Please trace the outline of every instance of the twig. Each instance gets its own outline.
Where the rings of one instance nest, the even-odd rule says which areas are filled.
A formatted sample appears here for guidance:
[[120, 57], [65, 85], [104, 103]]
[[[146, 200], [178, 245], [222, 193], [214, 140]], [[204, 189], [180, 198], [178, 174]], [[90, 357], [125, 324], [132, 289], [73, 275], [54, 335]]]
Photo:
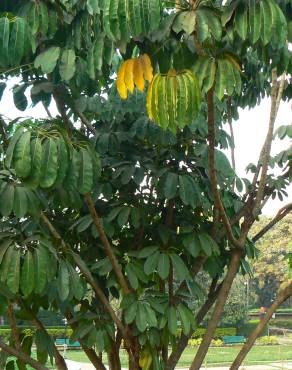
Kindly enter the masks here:
[[218, 189], [218, 185], [215, 164], [215, 123], [214, 100], [214, 89], [212, 88], [208, 93], [208, 138], [209, 142], [208, 157], [208, 166], [212, 192], [214, 199], [214, 205], [218, 210], [222, 221], [225, 228], [228, 239], [233, 246], [237, 247], [242, 248], [242, 243], [240, 242], [234, 237], [230, 223], [221, 200], [220, 194]]
[[271, 103], [271, 107], [269, 125], [267, 134], [266, 138], [261, 154], [260, 158], [261, 172], [261, 176], [259, 182], [258, 189], [256, 197], [254, 204], [253, 213], [256, 216], [260, 208], [261, 201], [263, 200], [266, 183], [269, 162], [272, 144], [274, 128], [275, 123], [281, 99], [283, 94], [284, 88], [285, 78], [285, 74], [282, 75], [278, 91], [277, 94], [277, 73], [276, 69], [272, 69], [272, 82]]
[[100, 238], [105, 249], [105, 251], [110, 261], [114, 271], [121, 286], [125, 294], [130, 294], [130, 289], [127, 282], [125, 277], [122, 272], [115, 255], [111, 245], [105, 233], [100, 219], [96, 211], [94, 203], [91, 196], [88, 192], [85, 196], [85, 200], [87, 205], [93, 221]]
[[261, 238], [276, 224], [287, 215], [292, 211], [292, 203], [290, 203], [286, 205], [279, 210], [274, 218], [261, 230], [252, 238], [253, 243], [254, 242], [256, 242]]
[[234, 149], [235, 141], [234, 132], [232, 123], [231, 104], [231, 100], [229, 97], [227, 104], [227, 108], [228, 122], [230, 130], [230, 134], [232, 142], [232, 144], [230, 148], [231, 152], [231, 159], [232, 167], [234, 171], [236, 170], [235, 153], [235, 147]]
[[7, 345], [7, 344], [4, 343], [0, 337], [0, 347], [2, 350], [10, 355], [15, 357], [27, 364], [28, 364], [33, 368], [37, 370], [49, 370], [48, 368], [35, 360], [28, 355], [24, 352]]

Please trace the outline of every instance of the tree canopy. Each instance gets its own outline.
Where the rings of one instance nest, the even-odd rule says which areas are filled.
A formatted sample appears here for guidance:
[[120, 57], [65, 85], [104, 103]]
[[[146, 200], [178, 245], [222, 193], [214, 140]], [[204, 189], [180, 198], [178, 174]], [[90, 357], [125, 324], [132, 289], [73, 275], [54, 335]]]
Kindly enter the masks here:
[[[10, 78], [16, 77], [18, 82], [13, 88], [14, 104], [24, 115], [12, 121], [0, 113], [0, 212], [1, 218], [0, 251], [0, 290], [1, 308], [7, 315], [12, 332], [10, 343], [0, 340], [1, 355], [7, 353], [16, 357], [6, 361], [6, 369], [26, 369], [26, 363], [39, 370], [45, 370], [48, 357], [59, 370], [67, 370], [67, 365], [37, 314], [41, 309], [61, 313], [73, 330], [72, 340], [77, 340], [96, 369], [105, 370], [105, 352], [112, 370], [121, 369], [119, 350], [124, 347], [129, 357], [129, 368], [147, 370], [174, 369], [193, 332], [214, 305], [205, 335], [190, 368], [200, 369], [237, 273], [250, 273], [250, 262], [257, 254], [254, 243], [291, 210], [291, 204], [284, 206], [273, 221], [251, 238], [248, 233], [269, 198], [279, 197], [282, 201], [287, 195], [286, 189], [291, 181], [291, 147], [271, 157], [272, 138], [292, 138], [291, 126], [282, 126], [275, 132], [275, 122], [280, 102], [291, 98], [291, 53], [288, 48], [292, 37], [291, 4], [289, 0], [234, 1], [186, 0], [57, 0], [5, 1], [0, 3], [0, 98]], [[252, 177], [240, 178], [235, 172], [232, 121], [238, 119], [239, 108], [253, 107], [268, 95], [271, 101], [270, 119], [267, 123], [267, 135], [259, 157], [247, 167]], [[28, 93], [33, 105], [43, 104], [49, 116], [45, 119], [26, 117]], [[292, 294], [290, 279], [280, 290], [277, 298], [266, 316], [267, 321], [276, 308]], [[34, 338], [18, 332], [14, 316], [30, 321], [37, 329]], [[256, 337], [249, 340], [232, 367], [236, 370]], [[210, 286], [202, 286], [196, 277], [201, 270], [210, 276]], [[32, 343], [36, 344], [37, 360], [31, 357]], [[53, 115], [50, 104], [54, 101], [59, 112]], [[231, 149], [231, 164], [224, 152]]]

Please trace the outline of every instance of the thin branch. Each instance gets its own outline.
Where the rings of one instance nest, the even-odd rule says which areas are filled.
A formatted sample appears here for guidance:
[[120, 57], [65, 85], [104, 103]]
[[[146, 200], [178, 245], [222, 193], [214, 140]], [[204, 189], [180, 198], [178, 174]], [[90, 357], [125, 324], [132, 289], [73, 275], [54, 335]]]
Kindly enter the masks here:
[[227, 103], [227, 109], [228, 121], [232, 143], [231, 148], [230, 146], [231, 152], [231, 159], [232, 167], [234, 171], [236, 170], [235, 151], [235, 146], [234, 148], [235, 143], [235, 139], [233, 127], [232, 122], [231, 104], [231, 100], [230, 97]]
[[21, 346], [20, 342], [19, 335], [17, 328], [17, 326], [14, 315], [13, 308], [13, 304], [9, 302], [7, 312], [7, 316], [11, 330], [13, 339], [16, 349], [20, 351], [21, 350]]
[[212, 88], [208, 93], [208, 138], [209, 142], [208, 157], [208, 163], [209, 175], [211, 184], [212, 192], [214, 199], [214, 205], [219, 212], [222, 221], [225, 228], [228, 239], [233, 246], [237, 247], [242, 248], [242, 243], [240, 242], [234, 237], [230, 223], [221, 200], [220, 194], [218, 188], [218, 184], [216, 172], [215, 161], [215, 119], [214, 96], [214, 91]]
[[48, 108], [44, 102], [42, 102], [44, 108], [49, 118], [53, 118], [51, 113]]
[[242, 249], [234, 249], [232, 252], [231, 259], [226, 275], [220, 290], [218, 298], [215, 305], [214, 310], [209, 321], [207, 328], [200, 346], [199, 347], [195, 357], [191, 365], [190, 370], [199, 370], [208, 350], [216, 328], [220, 320], [224, 307], [232, 285], [234, 279], [238, 271], [242, 254]]
[[24, 352], [20, 350], [14, 348], [4, 343], [0, 337], [0, 347], [2, 350], [10, 355], [15, 357], [27, 364], [28, 364], [33, 368], [37, 370], [49, 370], [48, 368], [35, 360], [28, 355]]
[[274, 218], [261, 230], [253, 237], [252, 241], [255, 242], [256, 242], [261, 238], [276, 224], [292, 211], [292, 203], [290, 203], [286, 205], [279, 210]]
[[[97, 356], [96, 352], [91, 348], [86, 347], [86, 346], [83, 340], [79, 338], [79, 341], [82, 348], [85, 353], [95, 368], [97, 370], [106, 370], [106, 367], [103, 365], [102, 360], [99, 356]], [[72, 318], [73, 318], [72, 314], [68, 311], [66, 313], [65, 311], [65, 316], [68, 322], [72, 329], [75, 329], [77, 326], [77, 324], [72, 322]]]
[[[182, 334], [179, 339], [177, 344], [172, 352], [169, 357], [166, 365], [165, 370], [174, 370], [183, 352], [188, 344], [188, 342], [194, 332], [191, 332], [187, 335]], [[212, 290], [213, 286], [213, 281], [209, 291], [208, 297], [204, 304], [202, 305], [195, 318], [198, 327], [215, 302], [219, 294], [222, 284], [222, 283], [217, 286], [216, 289]]]
[[130, 289], [128, 283], [125, 277], [122, 272], [115, 255], [112, 247], [105, 233], [100, 219], [96, 211], [94, 203], [91, 196], [88, 192], [85, 196], [85, 200], [87, 205], [96, 229], [104, 247], [106, 253], [110, 261], [114, 271], [121, 286], [125, 294], [130, 294]]
[[81, 112], [75, 107], [74, 111], [76, 115], [80, 118], [81, 121], [87, 128], [91, 133], [96, 134], [97, 132], [96, 130], [92, 125], [87, 119], [82, 112]]
[[277, 94], [277, 72], [275, 68], [272, 71], [272, 81], [271, 104], [270, 117], [267, 135], [261, 154], [260, 158], [261, 166], [261, 176], [259, 182], [258, 189], [254, 205], [253, 214], [256, 215], [260, 208], [261, 201], [263, 200], [266, 183], [268, 169], [272, 144], [274, 128], [275, 123], [281, 99], [283, 94], [284, 88], [285, 78], [285, 74], [282, 75]]
[[[125, 340], [127, 340], [128, 336], [127, 332], [125, 328], [120, 320], [115, 313], [103, 292], [97, 283], [88, 269], [87, 270], [81, 261], [75, 260], [75, 262], [82, 273], [88, 282], [92, 287], [97, 296], [105, 307], [109, 313], [111, 317], [121, 332]], [[67, 245], [58, 232], [47, 217], [42, 212], [41, 218], [48, 228], [53, 237], [59, 241], [65, 248]]]
[[261, 334], [274, 313], [280, 305], [292, 295], [292, 280], [287, 281], [289, 282], [284, 283], [284, 289], [280, 290], [277, 298], [276, 299], [267, 311], [265, 315], [259, 323], [246, 342], [240, 351], [230, 368], [230, 370], [237, 370], [248, 353], [254, 344], [259, 335]]

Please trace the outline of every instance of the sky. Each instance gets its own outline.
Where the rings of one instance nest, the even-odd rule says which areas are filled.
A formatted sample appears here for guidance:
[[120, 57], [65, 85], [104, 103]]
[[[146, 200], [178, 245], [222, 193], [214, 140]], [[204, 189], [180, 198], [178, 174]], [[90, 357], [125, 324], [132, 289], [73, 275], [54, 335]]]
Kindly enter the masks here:
[[[259, 106], [250, 109], [240, 110], [239, 115], [239, 120], [233, 122], [236, 150], [235, 148], [236, 166], [237, 172], [240, 177], [249, 177], [246, 173], [245, 169], [248, 164], [257, 162], [258, 157], [265, 137], [269, 120], [270, 106], [270, 99], [264, 99]], [[47, 114], [43, 107], [40, 103], [33, 108], [29, 108], [24, 112], [17, 110], [14, 105], [11, 89], [14, 84], [18, 81], [13, 78], [9, 83], [0, 102], [0, 114], [11, 119], [18, 117], [23, 117], [23, 115], [41, 118], [47, 117]], [[276, 128], [282, 125], [292, 125], [292, 103], [291, 102], [281, 102], [276, 122]], [[288, 188], [289, 198], [284, 199], [283, 202], [277, 199], [269, 201], [263, 210], [264, 215], [272, 216], [276, 214], [277, 210], [287, 203], [292, 201], [292, 185]], [[272, 154], [274, 155], [287, 148], [291, 144], [291, 140], [277, 140], [273, 142]], [[56, 107], [51, 105], [50, 110], [54, 114], [56, 111]]]

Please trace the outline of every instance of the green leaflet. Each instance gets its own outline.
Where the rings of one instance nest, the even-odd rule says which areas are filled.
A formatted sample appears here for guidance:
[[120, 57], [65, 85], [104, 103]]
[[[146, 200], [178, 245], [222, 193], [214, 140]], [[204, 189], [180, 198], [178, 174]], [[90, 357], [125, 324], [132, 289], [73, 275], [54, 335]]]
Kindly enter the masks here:
[[3, 284], [4, 283], [6, 282], [10, 264], [12, 256], [14, 249], [14, 245], [12, 245], [10, 244], [6, 251], [6, 252], [2, 260], [2, 262], [0, 272], [0, 280]]
[[52, 138], [45, 139], [43, 154], [42, 167], [40, 183], [40, 186], [44, 188], [48, 188], [54, 185], [55, 182], [57, 178], [58, 170], [58, 153], [56, 140]]
[[121, 38], [121, 34], [119, 25], [118, 12], [118, 7], [120, 0], [111, 0], [110, 3], [109, 15], [110, 17], [110, 26], [111, 32], [114, 37], [114, 40], [120, 40]]
[[55, 186], [61, 185], [65, 179], [68, 170], [69, 164], [69, 159], [68, 150], [65, 142], [62, 136], [61, 136], [56, 140], [58, 152], [58, 170], [57, 177], [55, 182]]
[[180, 316], [181, 320], [182, 327], [184, 335], [188, 335], [190, 331], [191, 325], [188, 314], [186, 311], [187, 310], [185, 306], [184, 305], [180, 303], [177, 307], [177, 310]]
[[89, 50], [87, 54], [87, 69], [86, 71], [90, 79], [94, 80], [95, 78], [95, 70], [94, 53], [94, 47], [92, 46]]
[[108, 1], [104, 1], [103, 12], [103, 27], [106, 34], [110, 39], [114, 40], [115, 38], [111, 31], [110, 26], [110, 9], [111, 1], [113, 0], [106, 0]]
[[28, 205], [28, 213], [32, 215], [35, 219], [36, 218], [39, 216], [40, 212], [40, 202], [38, 198], [36, 196], [31, 190], [24, 188], [24, 189], [26, 193]]
[[13, 160], [13, 165], [15, 169], [17, 176], [21, 178], [25, 178], [28, 177], [31, 171], [31, 167], [30, 146], [30, 142], [31, 134], [29, 131], [25, 131], [20, 137], [16, 144], [14, 149]]
[[128, 324], [132, 323], [135, 319], [137, 311], [137, 302], [135, 301], [125, 309], [125, 320], [126, 324]]
[[168, 255], [164, 253], [161, 253], [159, 257], [158, 264], [158, 273], [162, 280], [166, 279], [168, 277], [170, 268], [170, 260]]
[[3, 216], [9, 216], [11, 213], [13, 209], [14, 201], [14, 191], [15, 193], [14, 187], [13, 185], [7, 184], [0, 196], [0, 211]]
[[42, 149], [41, 140], [38, 136], [36, 139], [31, 140], [31, 173], [29, 177], [24, 180], [25, 185], [33, 189], [37, 188], [39, 184], [41, 175], [42, 165]]
[[177, 323], [176, 310], [174, 306], [170, 306], [168, 309], [168, 320], [167, 320], [169, 332], [173, 335], [176, 335], [177, 333]]
[[39, 9], [39, 5], [36, 3], [30, 3], [30, 9], [28, 13], [28, 22], [30, 26], [32, 35], [35, 35], [38, 31], [40, 22]]
[[26, 215], [28, 208], [28, 204], [27, 200], [26, 191], [24, 187], [20, 186], [15, 186], [14, 202], [13, 209], [14, 213], [18, 218], [22, 218]]
[[269, 5], [269, 0], [263, 0], [260, 2], [261, 22], [261, 38], [263, 42], [264, 45], [268, 44], [271, 38], [272, 34], [272, 15], [271, 8]]
[[20, 271], [20, 249], [15, 249], [13, 248], [11, 255], [10, 263], [8, 268], [7, 275], [6, 283], [10, 291], [15, 294], [19, 291]]
[[8, 67], [9, 62], [8, 58], [9, 54], [9, 50], [8, 52], [9, 46], [9, 28], [10, 26], [9, 21], [7, 17], [1, 17], [0, 20], [0, 66], [4, 68]]
[[146, 275], [150, 275], [150, 274], [154, 273], [155, 270], [157, 266], [159, 260], [160, 252], [158, 251], [149, 256], [146, 260], [144, 266], [144, 273], [145, 271]]
[[166, 97], [165, 95], [166, 101], [166, 107], [169, 120], [169, 123], [173, 125], [174, 126], [176, 121], [177, 109], [177, 92], [176, 85], [177, 87], [176, 77], [168, 75], [166, 79]]
[[130, 207], [123, 207], [119, 213], [117, 220], [118, 223], [120, 227], [124, 226], [128, 221], [131, 209]]
[[68, 297], [70, 292], [70, 274], [67, 265], [65, 261], [61, 260], [59, 264], [59, 268], [57, 281], [57, 285], [59, 297], [61, 301], [65, 301]]
[[42, 69], [43, 73], [47, 74], [51, 73], [54, 69], [57, 63], [60, 53], [60, 48], [58, 47], [51, 47], [46, 50], [37, 56], [34, 63], [35, 68], [39, 68], [40, 67]]
[[175, 274], [179, 280], [185, 280], [190, 278], [190, 275], [187, 267], [181, 257], [176, 254], [171, 253], [170, 256], [172, 263], [174, 267]]
[[249, 0], [249, 23], [250, 39], [252, 43], [256, 43], [260, 36], [261, 22], [260, 3], [255, 0]]
[[128, 1], [119, 1], [118, 10], [119, 20], [119, 24], [121, 36], [121, 40], [125, 41], [123, 42], [128, 42], [130, 37], [129, 36], [128, 14]]
[[104, 62], [108, 65], [110, 66], [112, 62], [113, 54], [114, 56], [115, 47], [113, 41], [107, 38], [105, 38], [104, 43]]
[[1, 264], [4, 258], [6, 252], [8, 248], [12, 244], [12, 240], [10, 239], [5, 239], [0, 245], [0, 267], [1, 265]]
[[149, 17], [150, 29], [148, 32], [154, 30], [158, 28], [160, 23], [161, 17], [161, 5], [160, 0], [148, 0]]
[[219, 59], [218, 62], [218, 66], [216, 79], [215, 92], [216, 96], [217, 94], [218, 99], [222, 100], [222, 99], [224, 95], [226, 84], [226, 78], [224, 66], [224, 61], [223, 59]]
[[99, 2], [98, 0], [87, 0], [87, 8], [88, 12], [92, 15], [94, 14], [98, 14], [100, 13]]
[[212, 57], [209, 62], [209, 67], [207, 75], [205, 81], [204, 79], [203, 89], [206, 93], [207, 92], [213, 87], [215, 79], [216, 71], [216, 63], [214, 59]]
[[237, 9], [235, 16], [235, 29], [238, 34], [241, 38], [242, 40], [246, 40], [247, 36], [248, 28], [248, 21], [247, 10], [246, 8], [242, 6]]
[[33, 292], [34, 288], [35, 280], [35, 276], [34, 261], [33, 254], [28, 250], [25, 255], [24, 260], [24, 262], [22, 266], [21, 273], [20, 287], [22, 292], [25, 298], [26, 297], [28, 296]]
[[201, 84], [202, 86], [204, 79], [208, 77], [209, 70], [210, 68], [211, 58], [205, 56], [201, 57], [201, 55], [196, 61], [192, 69], [194, 74], [197, 75], [200, 82], [200, 86]]
[[80, 169], [78, 183], [78, 189], [81, 194], [84, 194], [90, 192], [93, 184], [93, 170], [92, 159], [90, 154], [87, 149], [86, 149], [81, 148], [79, 154], [80, 152]]
[[45, 3], [44, 2], [40, 2], [39, 4], [40, 16], [40, 26], [39, 30], [42, 35], [45, 36], [47, 35], [49, 27], [49, 20], [48, 9]]
[[13, 100], [16, 107], [18, 109], [24, 112], [27, 107], [28, 103], [25, 93], [27, 86], [26, 84], [21, 84], [23, 85], [15, 85], [13, 88]]
[[103, 63], [103, 59], [104, 41], [104, 36], [102, 35], [98, 35], [94, 43], [94, 56], [95, 68], [100, 71], [102, 69]]
[[196, 29], [199, 40], [203, 43], [208, 37], [210, 35], [209, 32], [208, 20], [206, 18], [207, 13], [201, 10], [203, 9], [198, 9], [196, 13], [197, 16]]
[[211, 33], [216, 40], [220, 40], [222, 35], [222, 28], [221, 23], [218, 16], [217, 16], [215, 12], [212, 11], [207, 8], [199, 8], [197, 12], [199, 21], [198, 19], [199, 24], [198, 25], [199, 29], [201, 29], [199, 38], [201, 36], [203, 41], [208, 37], [210, 33]]
[[131, 264], [127, 264], [125, 271], [126, 271], [127, 277], [129, 281], [132, 288], [136, 290], [137, 288], [138, 290], [139, 282], [138, 284], [138, 279], [133, 268], [132, 268]]
[[147, 322], [149, 327], [157, 327], [158, 324], [156, 316], [154, 311], [150, 306], [148, 303], [144, 303], [144, 308], [147, 319], [146, 320]]
[[70, 275], [70, 288], [74, 296], [77, 300], [81, 300], [84, 294], [83, 286], [81, 282], [81, 279], [79, 275], [72, 265], [68, 264], [68, 267]]
[[169, 124], [169, 120], [167, 108], [166, 86], [166, 78], [161, 78], [161, 79], [157, 89], [158, 99], [158, 115], [159, 119], [158, 124], [164, 129], [168, 128]]
[[167, 199], [171, 199], [175, 197], [177, 193], [178, 181], [178, 175], [174, 173], [170, 172], [168, 172], [166, 178], [164, 188], [164, 194]]
[[133, 36], [139, 36], [142, 32], [141, 15], [140, 4], [140, 0], [128, 0], [129, 8], [129, 13], [128, 20], [130, 28], [130, 31]]
[[185, 205], [189, 205], [195, 208], [196, 204], [195, 205], [196, 193], [196, 189], [194, 185], [192, 180], [194, 180], [188, 175], [180, 175], [179, 178], [179, 194], [182, 201]]
[[41, 294], [43, 291], [46, 285], [47, 281], [47, 269], [49, 268], [48, 263], [49, 259], [48, 254], [45, 248], [41, 246], [38, 246], [34, 251], [33, 255], [34, 259], [35, 271], [35, 283], [34, 292], [37, 294]]
[[177, 123], [178, 127], [183, 128], [185, 125], [185, 111], [187, 104], [187, 93], [185, 83], [183, 78], [181, 74], [177, 76], [177, 103], [178, 101], [177, 110], [177, 120], [176, 125]]
[[20, 138], [23, 135], [24, 129], [22, 126], [21, 128], [17, 129], [13, 136], [10, 140], [9, 145], [6, 151], [5, 164], [6, 167], [10, 169], [11, 165], [13, 157], [14, 150], [17, 143]]
[[71, 80], [75, 73], [76, 69], [75, 58], [76, 60], [75, 51], [72, 49], [65, 49], [62, 53], [60, 61], [59, 70], [60, 75], [62, 79], [62, 80], [67, 81]]
[[17, 17], [12, 24], [12, 27], [10, 35], [9, 44], [9, 53], [10, 65], [19, 65], [23, 57], [25, 52], [25, 48], [27, 48], [26, 44], [28, 41], [27, 33], [29, 32], [27, 26], [25, 19]]
[[236, 82], [234, 74], [234, 69], [232, 64], [227, 60], [222, 60], [222, 62], [225, 66], [226, 84], [226, 91], [229, 96], [230, 96], [233, 94], [236, 84]]
[[137, 311], [135, 320], [137, 327], [140, 332], [144, 332], [146, 330], [147, 326], [147, 314], [143, 303], [139, 302], [137, 307]]

